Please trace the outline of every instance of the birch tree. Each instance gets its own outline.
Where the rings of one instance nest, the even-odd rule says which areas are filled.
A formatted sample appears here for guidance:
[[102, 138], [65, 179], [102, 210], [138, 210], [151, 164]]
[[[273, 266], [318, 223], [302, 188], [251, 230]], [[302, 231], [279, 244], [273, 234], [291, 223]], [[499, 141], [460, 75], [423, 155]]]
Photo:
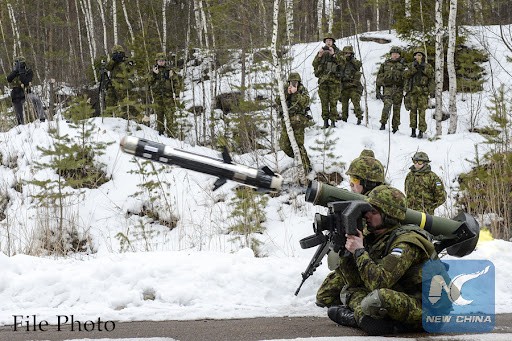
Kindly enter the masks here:
[[328, 21], [328, 32], [333, 32], [334, 13], [334, 4], [335, 0], [329, 0], [329, 5], [327, 13]]
[[96, 51], [95, 38], [94, 29], [92, 19], [92, 14], [89, 7], [90, 1], [88, 4], [87, 0], [81, 0], [80, 3], [81, 10], [84, 16], [84, 20], [86, 28], [87, 40], [89, 47], [89, 52], [91, 67], [93, 71], [94, 77], [94, 83], [98, 82], [97, 72], [94, 67], [94, 60], [96, 55]]
[[286, 23], [288, 43], [291, 47], [294, 41], [294, 19], [293, 21], [294, 9], [293, 0], [285, 0], [285, 5]]
[[112, 0], [112, 16], [113, 36], [113, 44], [116, 45], [118, 44], [118, 33], [117, 14], [117, 0]]
[[443, 92], [444, 71], [444, 51], [442, 38], [444, 33], [442, 12], [443, 10], [442, 6], [443, 0], [436, 0], [435, 9], [436, 22], [435, 25], [435, 80], [436, 84], [435, 97], [435, 108], [436, 130], [436, 135], [442, 135], [442, 112], [443, 100], [442, 96]]
[[411, 16], [411, 0], [405, 0], [405, 16], [406, 18], [410, 18]]
[[318, 38], [321, 39], [322, 39], [324, 34], [323, 31], [322, 19], [323, 17], [323, 0], [318, 0], [317, 5], [317, 10], [318, 28]]
[[12, 31], [15, 38], [13, 41], [13, 51], [14, 57], [18, 54], [22, 54], [21, 40], [16, 18], [11, 4], [7, 2], [8, 13]]
[[306, 184], [306, 179], [301, 158], [300, 150], [296, 141], [294, 133], [291, 124], [288, 109], [284, 92], [284, 84], [282, 80], [281, 65], [277, 53], [278, 20], [279, 14], [279, 0], [274, 0], [273, 15], [273, 30], [271, 46], [272, 55], [274, 67], [274, 74], [276, 78], [277, 86], [283, 112], [283, 118], [292, 149], [294, 154], [294, 158], [297, 165], [299, 179], [301, 183]]
[[126, 23], [127, 24], [131, 39], [131, 43], [135, 41], [135, 38], [132, 26], [131, 25], [128, 14], [125, 2], [125, 0], [121, 0], [121, 4], [122, 8]]
[[166, 9], [168, 0], [162, 0], [162, 51], [165, 53], [167, 53], [166, 49], [167, 43], [167, 26]]
[[103, 46], [104, 54], [107, 55], [108, 55], [108, 50], [107, 33], [107, 29], [106, 24], [105, 15], [103, 7], [103, 3], [102, 0], [97, 0], [100, 13], [100, 18], [103, 30]]
[[458, 0], [450, 0], [449, 4], [448, 33], [447, 65], [449, 81], [449, 109], [450, 117], [448, 134], [456, 134], [458, 117], [456, 103], [456, 95], [457, 85], [455, 63], [456, 30], [457, 1]]

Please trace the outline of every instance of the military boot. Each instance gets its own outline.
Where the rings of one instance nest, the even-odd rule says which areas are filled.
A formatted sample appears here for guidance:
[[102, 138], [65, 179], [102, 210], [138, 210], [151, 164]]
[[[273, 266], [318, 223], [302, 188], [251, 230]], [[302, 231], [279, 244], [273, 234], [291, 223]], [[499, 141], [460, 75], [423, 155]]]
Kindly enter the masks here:
[[336, 127], [335, 123], [336, 121], [335, 120], [331, 120], [331, 127]]
[[411, 137], [416, 137], [416, 129], [412, 128], [412, 132], [410, 136]]
[[393, 135], [394, 134], [398, 131], [398, 128], [393, 128], [392, 131]]
[[386, 128], [384, 123], [381, 123], [380, 131], [381, 130], [385, 130]]
[[420, 139], [423, 138], [423, 132], [420, 130], [417, 137]]
[[358, 118], [357, 121], [357, 125], [360, 125], [362, 121], [362, 118]]
[[396, 323], [392, 320], [388, 318], [378, 319], [373, 318], [370, 316], [366, 315], [361, 318], [359, 325], [359, 327], [370, 336], [387, 335], [392, 334], [397, 332], [396, 327]]
[[328, 128], [329, 127], [329, 123], [328, 119], [324, 119], [324, 124], [323, 128]]
[[330, 319], [340, 325], [351, 327], [357, 327], [357, 323], [354, 316], [354, 312], [350, 309], [343, 305], [337, 306], [332, 306], [328, 308], [328, 315]]

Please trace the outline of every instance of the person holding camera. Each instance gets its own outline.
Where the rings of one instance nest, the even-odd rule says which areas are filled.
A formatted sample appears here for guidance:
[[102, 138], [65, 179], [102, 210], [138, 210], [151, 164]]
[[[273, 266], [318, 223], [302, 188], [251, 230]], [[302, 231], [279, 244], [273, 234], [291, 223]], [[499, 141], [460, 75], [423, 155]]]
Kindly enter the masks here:
[[363, 117], [360, 102], [363, 88], [361, 82], [361, 69], [362, 63], [354, 57], [353, 46], [345, 46], [341, 51], [343, 55], [341, 66], [341, 88], [340, 101], [342, 105], [342, 111], [341, 120], [347, 123], [349, 112], [349, 100], [352, 102], [357, 120], [357, 125], [360, 125]]
[[429, 96], [433, 98], [435, 95], [435, 79], [433, 67], [427, 63], [425, 54], [421, 49], [416, 49], [413, 54], [414, 60], [403, 73], [406, 80], [406, 89], [409, 102], [410, 112], [410, 117], [411, 137], [416, 137], [416, 127], [419, 131], [417, 138], [421, 139], [427, 128], [425, 117], [425, 113], [427, 108]]
[[391, 109], [393, 109], [392, 126], [392, 132], [396, 133], [400, 124], [400, 113], [403, 96], [404, 86], [404, 72], [406, 67], [401, 55], [401, 51], [399, 47], [393, 46], [390, 50], [390, 58], [380, 65], [376, 81], [376, 98], [383, 101], [384, 104], [380, 120], [381, 125], [380, 130], [385, 130], [390, 115]]
[[[302, 163], [305, 170], [306, 174], [312, 170], [310, 161], [306, 150], [304, 146], [304, 134], [305, 128], [311, 125], [312, 117], [306, 112], [309, 110], [310, 100], [309, 93], [302, 83], [300, 75], [296, 71], [289, 74], [284, 90], [291, 126], [300, 151]], [[295, 157], [290, 142], [284, 121], [282, 118], [281, 126], [282, 128], [279, 143], [280, 148], [290, 157]], [[281, 105], [280, 96], [276, 96], [276, 106], [279, 111], [279, 116], [283, 118], [283, 110]]]
[[9, 82], [11, 89], [11, 98], [17, 121], [18, 125], [22, 125], [25, 124], [23, 105], [25, 102], [26, 97], [25, 94], [30, 92], [30, 88], [33, 77], [33, 71], [27, 67], [25, 59], [22, 55], [15, 58], [13, 69], [7, 77], [7, 81]]
[[[376, 159], [373, 151], [369, 149], [364, 149], [358, 157], [352, 161], [346, 173], [349, 177], [350, 190], [354, 193], [366, 195], [376, 187], [384, 183], [385, 179], [384, 167], [380, 161]], [[339, 267], [340, 255], [331, 249], [327, 255], [327, 260], [328, 266], [331, 271], [323, 282], [316, 294], [316, 305], [322, 307], [328, 307], [341, 304], [340, 297], [340, 293], [343, 287], [346, 283], [345, 277]]]
[[155, 111], [157, 116], [157, 130], [162, 136], [166, 131], [169, 137], [177, 137], [178, 129], [175, 115], [179, 104], [179, 95], [183, 88], [182, 79], [176, 70], [170, 67], [166, 59], [165, 53], [157, 53], [155, 57], [155, 64], [151, 70], [149, 83], [152, 90], [155, 107]]
[[405, 195], [397, 189], [386, 185], [380, 185], [369, 193], [367, 201], [371, 206], [371, 210], [363, 214], [369, 234], [365, 236], [358, 229], [358, 235], [346, 235], [345, 249], [352, 254], [348, 257], [343, 257], [340, 263], [340, 268], [347, 282], [340, 294], [341, 305], [333, 306], [328, 309], [329, 318], [340, 325], [360, 328], [370, 335], [381, 335], [422, 330], [422, 267], [429, 260], [438, 259], [437, 253], [428, 233], [414, 225], [401, 226], [400, 221], [405, 219], [407, 208]]
[[[106, 87], [106, 97], [105, 101], [107, 107], [117, 106], [127, 98], [133, 100], [132, 96], [132, 92], [134, 85], [134, 80], [135, 64], [133, 60], [125, 55], [125, 52], [123, 47], [119, 45], [113, 45], [112, 52], [110, 60], [106, 64], [105, 68], [109, 73], [109, 80]], [[120, 117], [127, 118], [127, 114], [124, 110]]]
[[320, 98], [322, 110], [322, 117], [324, 121], [324, 128], [328, 128], [330, 119], [330, 126], [335, 128], [335, 124], [338, 115], [337, 110], [337, 103], [340, 96], [341, 86], [341, 71], [340, 66], [342, 63], [342, 56], [335, 44], [335, 40], [331, 34], [327, 34], [323, 41], [325, 44], [318, 52], [313, 61], [314, 74], [318, 79], [318, 93]]

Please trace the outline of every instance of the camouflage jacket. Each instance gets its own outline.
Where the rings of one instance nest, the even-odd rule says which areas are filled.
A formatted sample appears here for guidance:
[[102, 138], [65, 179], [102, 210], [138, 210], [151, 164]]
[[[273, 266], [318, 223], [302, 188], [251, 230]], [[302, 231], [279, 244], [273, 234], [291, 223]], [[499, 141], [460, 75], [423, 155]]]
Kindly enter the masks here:
[[430, 164], [425, 164], [420, 170], [416, 170], [413, 165], [410, 167], [410, 171], [407, 175], [405, 181], [404, 188], [407, 199], [407, 206], [408, 208], [432, 214], [434, 213], [434, 209], [443, 204], [446, 199], [446, 193], [442, 181], [431, 169]]
[[371, 234], [365, 237], [365, 252], [356, 259], [352, 256], [343, 258], [340, 263], [340, 270], [345, 275], [349, 287], [359, 287], [363, 286], [369, 291], [382, 288], [389, 288], [415, 297], [420, 299], [422, 290], [422, 267], [429, 259], [437, 259], [437, 255], [427, 233], [415, 225], [397, 226], [388, 229], [383, 235]]
[[343, 57], [339, 49], [333, 44], [334, 53], [332, 56], [328, 53], [324, 53], [320, 58], [317, 53], [314, 59], [312, 64], [314, 69], [315, 76], [319, 78], [319, 83], [326, 81], [337, 83], [341, 83], [341, 65], [343, 62]]
[[149, 83], [152, 89], [155, 96], [159, 96], [163, 97], [168, 96], [172, 97], [174, 93], [175, 98], [178, 98], [180, 94], [183, 89], [182, 77], [178, 74], [176, 70], [166, 66], [158, 66], [159, 71], [158, 73], [150, 72], [150, 76]]
[[432, 66], [428, 63], [424, 63], [418, 64], [416, 61], [409, 64], [404, 73], [404, 76], [406, 80], [405, 89], [407, 93], [428, 95], [434, 92], [435, 88], [435, 84], [434, 71]]
[[109, 86], [113, 86], [116, 91], [121, 91], [132, 90], [134, 86], [135, 65], [133, 60], [129, 58], [125, 57], [122, 62], [116, 62], [111, 59], [106, 65], [106, 70], [110, 72], [109, 79], [110, 77], [110, 82]]
[[7, 82], [8, 80], [11, 90], [11, 98], [13, 102], [24, 99], [25, 97], [25, 91], [30, 85], [33, 78], [33, 72], [30, 68], [26, 68], [21, 72], [13, 70], [7, 77]]
[[[310, 104], [310, 97], [308, 92], [306, 88], [300, 82], [296, 93], [292, 94], [288, 94], [288, 86], [284, 86], [284, 93], [286, 98], [286, 102], [290, 116], [297, 115], [306, 115], [306, 110]], [[275, 101], [280, 115], [282, 115], [282, 108], [281, 103], [280, 96], [276, 96]]]
[[348, 60], [346, 58], [342, 58], [340, 70], [342, 86], [342, 89], [347, 89], [357, 87], [357, 88], [361, 87], [361, 71], [360, 71], [362, 64], [360, 61], [353, 57]]
[[376, 84], [377, 88], [384, 87], [396, 87], [403, 88], [404, 84], [404, 72], [406, 67], [402, 59], [395, 60], [391, 59], [387, 59], [380, 67], [377, 75]]

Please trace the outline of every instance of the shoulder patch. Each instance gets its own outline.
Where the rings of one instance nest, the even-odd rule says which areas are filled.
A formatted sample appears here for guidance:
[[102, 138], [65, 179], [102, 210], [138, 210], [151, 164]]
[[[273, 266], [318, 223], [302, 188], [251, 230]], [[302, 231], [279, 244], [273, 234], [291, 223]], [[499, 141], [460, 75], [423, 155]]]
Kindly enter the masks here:
[[391, 254], [392, 255], [399, 257], [401, 257], [402, 253], [403, 253], [403, 249], [399, 248], [393, 248]]
[[436, 182], [436, 186], [441, 186], [442, 185], [441, 182]]

